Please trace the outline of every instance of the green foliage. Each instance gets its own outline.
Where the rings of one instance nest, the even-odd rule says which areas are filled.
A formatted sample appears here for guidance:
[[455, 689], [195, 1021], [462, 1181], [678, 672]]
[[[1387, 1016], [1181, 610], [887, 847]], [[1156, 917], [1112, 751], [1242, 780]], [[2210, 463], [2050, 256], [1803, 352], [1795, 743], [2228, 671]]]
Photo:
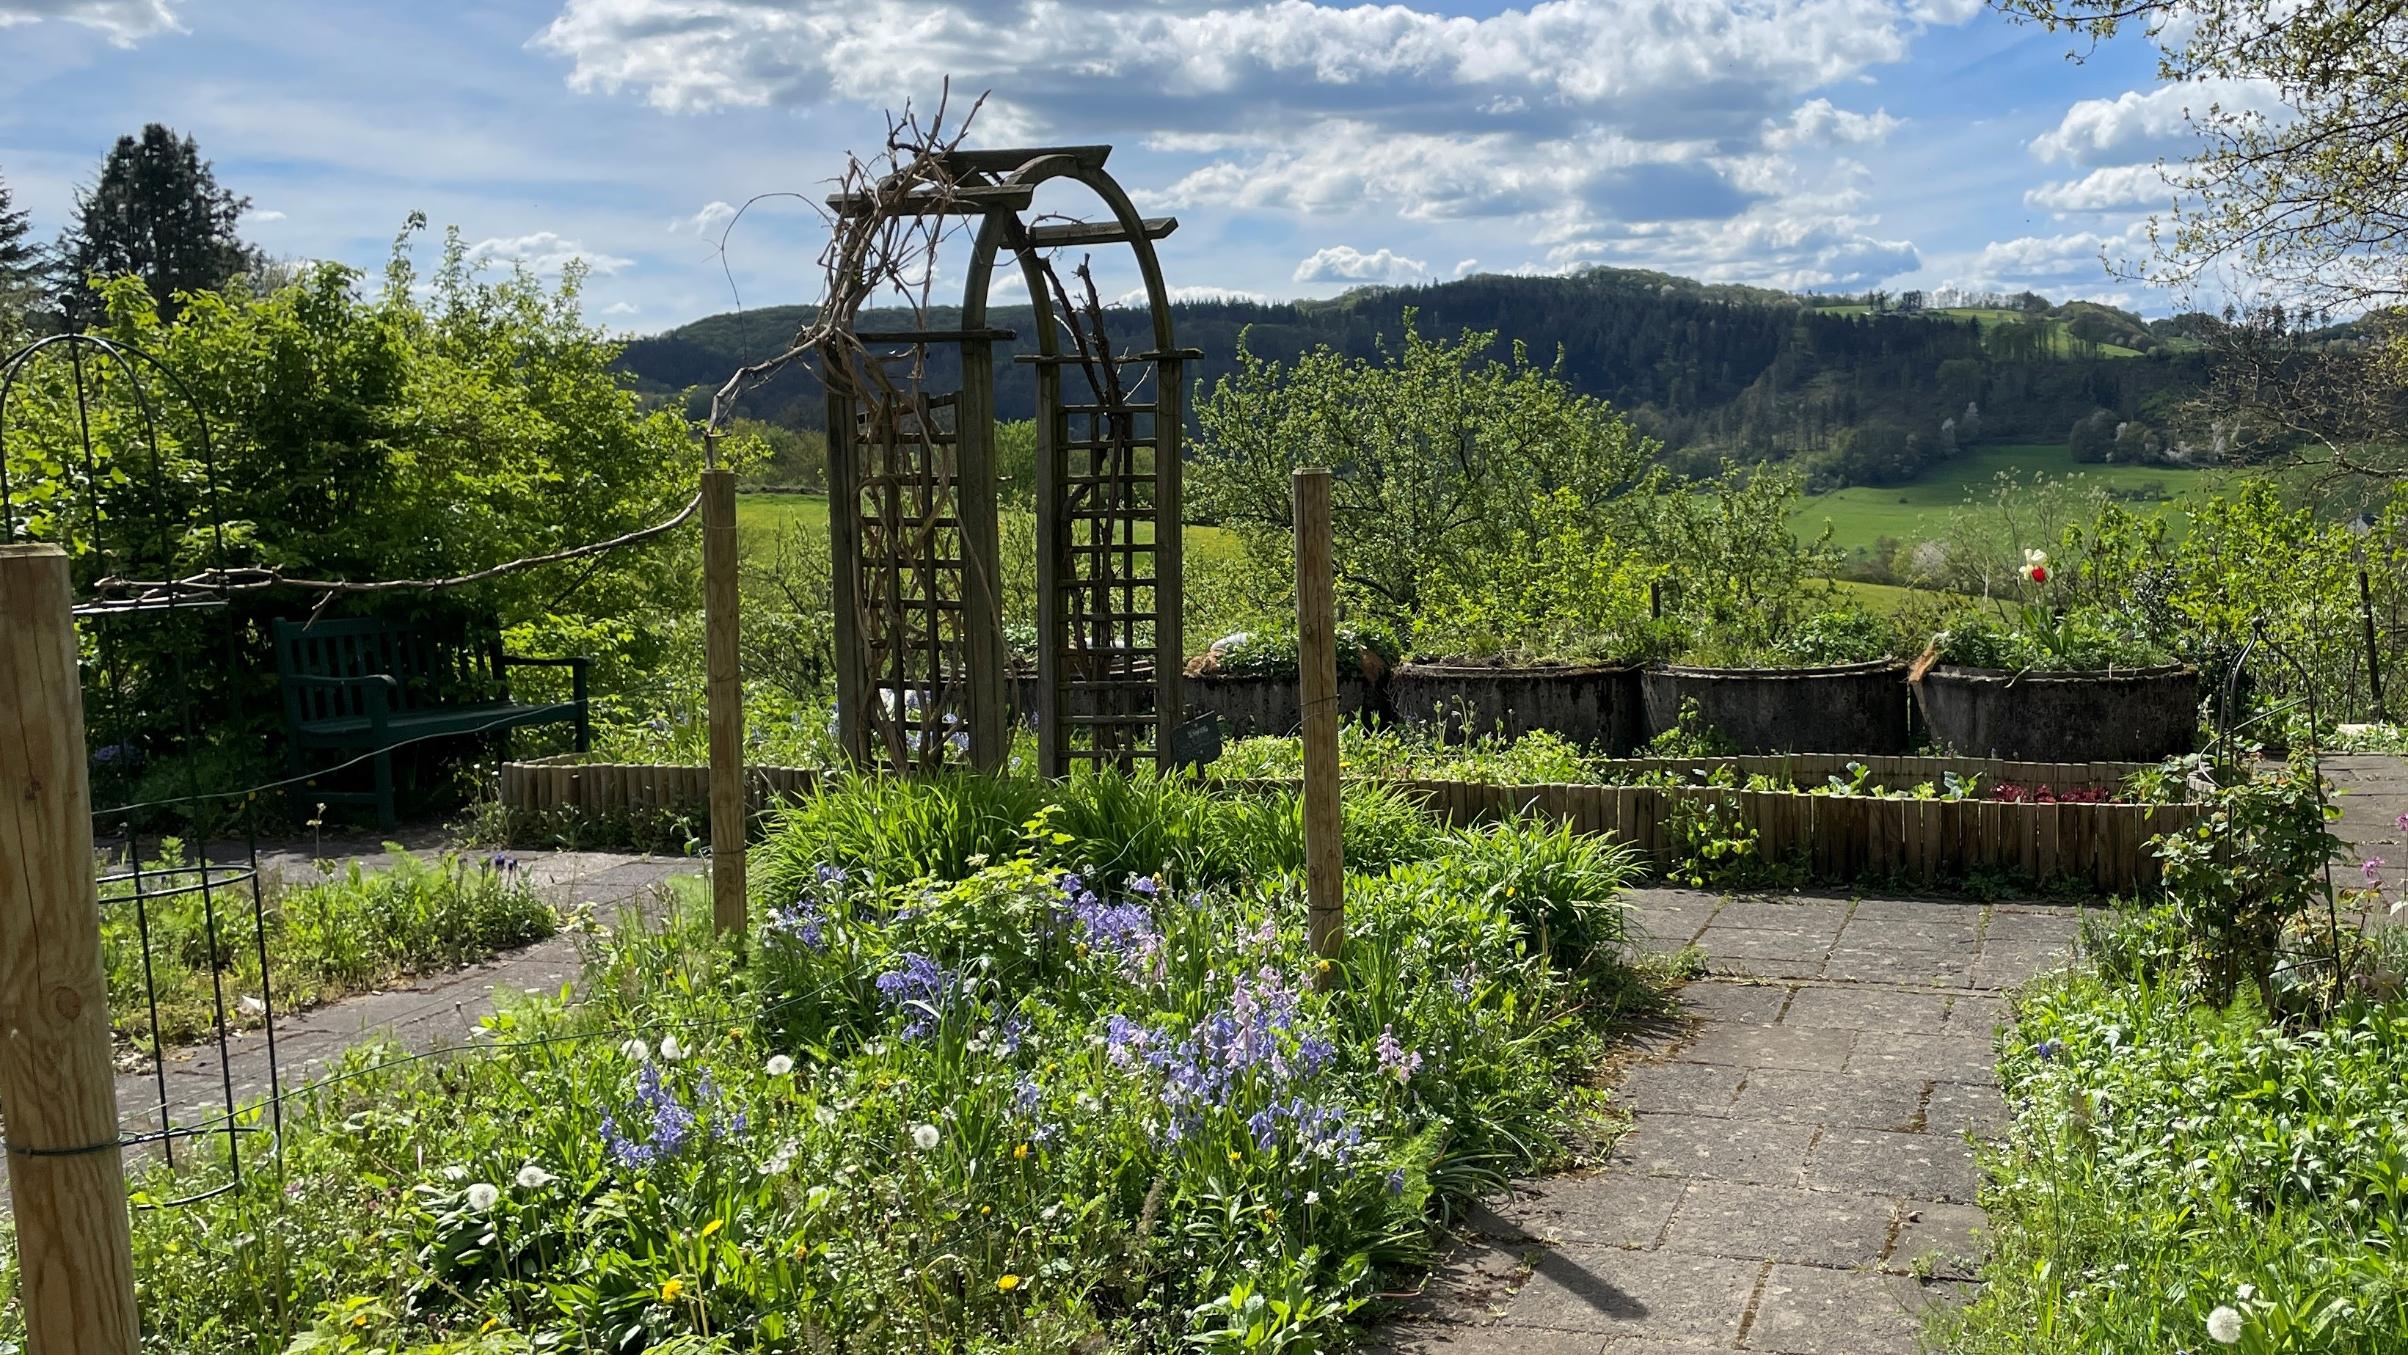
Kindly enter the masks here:
[[1646, 746], [1646, 755], [1663, 758], [1711, 758], [1733, 755], [1735, 746], [1707, 722], [1695, 697], [1683, 697], [1673, 725], [1655, 736]]
[[2335, 954], [2343, 939], [2333, 934], [2335, 899], [2325, 870], [2342, 845], [2328, 826], [2340, 816], [2313, 760], [2303, 756], [2284, 766], [2253, 775], [2245, 769], [2208, 791], [2205, 813], [2194, 827], [2156, 840], [2165, 892], [2198, 945], [2197, 982], [2210, 1002], [2228, 1004], [2245, 978], [2266, 1010], [2283, 1010], [2313, 994], [2300, 973], [2277, 973], [2283, 947], [2305, 924], [2322, 921], [2326, 953]]
[[[2178, 979], [2155, 974], [2150, 955], [2182, 952], [2187, 923], [2162, 911], [2128, 914], [2090, 938], [2101, 967], [2045, 976], [2018, 999], [2015, 1022], [2002, 1037], [2001, 1081], [2015, 1116], [2003, 1147], [1985, 1162], [1992, 1251], [1978, 1295], [1960, 1316], [1941, 1315], [1935, 1334], [1946, 1349], [1972, 1355], [2236, 1349], [2254, 1355], [2371, 1352], [2408, 1345], [2408, 1299], [2396, 1258], [2408, 1217], [2408, 1107], [2397, 1091], [2408, 1070], [2408, 1010], [2395, 996], [2350, 1002], [2319, 1030], [2273, 1026], [2247, 989], [2230, 1008], [2198, 1001]], [[2240, 1317], [2239, 1342], [2228, 1347], [2209, 1334], [2208, 1318], [2219, 1307]]]
[[[1576, 745], [1548, 731], [1536, 730], [1512, 740], [1490, 730], [1463, 742], [1444, 742], [1432, 732], [1411, 727], [1388, 725], [1372, 727], [1349, 723], [1340, 727], [1341, 774], [1351, 778], [1452, 780], [1487, 784], [1531, 784], [1591, 781], [1589, 758]], [[1302, 776], [1302, 744], [1298, 738], [1266, 736], [1233, 741], [1213, 765], [1214, 774], [1229, 779], [1295, 778]]]
[[1665, 615], [1678, 626], [1685, 646], [1695, 653], [1734, 655], [1771, 651], [1813, 609], [1829, 606], [1813, 585], [1831, 574], [1839, 556], [1828, 544], [1828, 531], [1809, 542], [1790, 532], [1789, 523], [1799, 506], [1801, 486], [1795, 474], [1766, 466], [1749, 469], [1726, 463], [1718, 477], [1696, 485], [1679, 484], [1660, 472], [1624, 505], [1631, 548], [1637, 557], [1662, 565]]
[[1550, 541], [1574, 524], [1562, 505], [1593, 508], [1627, 486], [1649, 451], [1607, 405], [1572, 392], [1556, 369], [1536, 365], [1518, 344], [1506, 361], [1489, 356], [1496, 335], [1468, 332], [1452, 343], [1423, 337], [1408, 312], [1399, 347], [1366, 361], [1322, 346], [1288, 362], [1263, 356], [1241, 339], [1236, 372], [1212, 385], [1197, 406], [1198, 438], [1188, 478], [1195, 510], [1238, 531], [1251, 557], [1284, 562], [1293, 546], [1291, 471], [1304, 466], [1333, 467], [1334, 560], [1339, 586], [1349, 604], [1403, 631], [1442, 578], [1466, 579], [1520, 542]]
[[[510, 857], [475, 862], [452, 854], [430, 864], [394, 846], [390, 860], [374, 871], [351, 863], [339, 873], [271, 888], [255, 929], [249, 886], [225, 882], [223, 868], [210, 872], [210, 897], [196, 889], [151, 901], [139, 917], [127, 883], [104, 887], [100, 945], [118, 1037], [148, 1051], [154, 1000], [161, 1040], [170, 1046], [214, 1031], [220, 991], [235, 1026], [257, 1026], [267, 1013], [261, 974], [261, 929], [278, 1012], [288, 1013], [388, 985], [399, 978], [464, 965], [554, 934], [556, 915]], [[153, 891], [201, 885], [199, 868], [171, 841], [142, 871]]]
[[[205, 414], [231, 563], [267, 565], [307, 579], [422, 578], [456, 574], [617, 535], [668, 517], [691, 497], [696, 451], [675, 416], [642, 414], [610, 368], [617, 345], [580, 318], [575, 273], [555, 291], [524, 275], [481, 282], [455, 233], [421, 303], [403, 237], [378, 294], [364, 295], [353, 270], [320, 264], [272, 291], [193, 292], [170, 320], [137, 279], [106, 286], [109, 335], [156, 355], [191, 395], [160, 399], [162, 475], [156, 492], [127, 386], [111, 368], [94, 367], [101, 507], [120, 570], [188, 573], [215, 563], [197, 416]], [[369, 605], [405, 620], [468, 614], [499, 617], [512, 653], [596, 655], [602, 692], [641, 698], [634, 682], [667, 652], [665, 618], [695, 609], [694, 534], [687, 532], [569, 568], [529, 570], [439, 595], [395, 594]], [[273, 747], [277, 705], [264, 631], [269, 617], [298, 615], [294, 596], [273, 591], [238, 595], [239, 670], [230, 672], [216, 624], [118, 630], [126, 710], [142, 711], [154, 723], [122, 732], [159, 762], [173, 751], [186, 696], [212, 714], [205, 737], [230, 760], [251, 759], [251, 780]], [[8, 477], [26, 517], [0, 534], [76, 542], [80, 583], [99, 567], [74, 476], [77, 412], [63, 363], [41, 363], [9, 412]], [[549, 674], [520, 671], [513, 686], [534, 697]]]
[[[530, 1001], [490, 1019], [482, 1053], [438, 1062], [355, 1054], [307, 1104], [288, 1107], [277, 1171], [252, 1171], [225, 1196], [138, 1218], [134, 1242], [148, 1348], [163, 1352], [644, 1350], [648, 1351], [1333, 1349], [1364, 1299], [1403, 1284], [1432, 1255], [1435, 1223], [1511, 1174], [1548, 1165], [1585, 1104], [1570, 1087], [1616, 1001], [1645, 999], [1609, 961], [1627, 863], [1614, 851], [1536, 827], [1425, 836], [1417, 858], [1349, 878], [1347, 940], [1331, 990], [1316, 991], [1300, 893], [1290, 881], [1120, 874], [1132, 830], [1173, 845], [1194, 838], [1188, 809], [1158, 787], [1097, 788], [1006, 830], [981, 827], [1044, 787], [929, 783], [877, 795], [851, 785], [830, 796], [862, 806], [793, 817], [764, 854], [790, 866], [811, 857], [794, 833], [891, 861], [891, 879], [833, 866], [784, 869], [764, 884], [758, 931], [739, 948], [714, 936], [703, 891], [688, 888], [661, 927], [623, 926], [595, 948], [579, 1002]], [[964, 829], [912, 834], [930, 859], [991, 838], [1001, 853], [925, 879], [878, 834], [869, 806], [911, 818], [915, 797]], [[225, 1179], [206, 1162], [136, 1182], [146, 1195]], [[15, 1310], [0, 1317], [0, 1341], [22, 1339]]]
[[2013, 620], [2003, 620], [1993, 611], [1967, 611], [1954, 618], [1933, 638], [1943, 661], [1955, 665], [2012, 671], [2080, 672], [2153, 666], [2168, 662], [2168, 653], [2144, 640], [2115, 628], [2111, 619], [2089, 611], [2054, 614], [2035, 607], [2022, 609]]

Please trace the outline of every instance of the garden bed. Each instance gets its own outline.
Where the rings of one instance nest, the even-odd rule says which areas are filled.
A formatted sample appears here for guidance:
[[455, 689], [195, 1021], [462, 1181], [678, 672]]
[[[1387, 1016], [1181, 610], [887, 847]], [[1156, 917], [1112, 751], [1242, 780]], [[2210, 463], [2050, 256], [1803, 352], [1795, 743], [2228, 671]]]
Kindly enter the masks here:
[[1508, 666], [1499, 664], [1407, 662], [1389, 676], [1388, 701], [1397, 718], [1453, 742], [1494, 736], [1511, 740], [1541, 729], [1581, 746], [1617, 755], [1638, 746], [1643, 723], [1637, 668], [1619, 665]]
[[2098, 671], [2009, 671], [1940, 664], [1913, 682], [1915, 698], [1936, 742], [1971, 755], [2041, 760], [2065, 759], [2082, 753], [2139, 762], [2193, 751], [2199, 723], [2197, 672], [2183, 665]]
[[[1745, 855], [1825, 882], [1892, 881], [1933, 885], [2005, 879], [2105, 896], [2151, 888], [2158, 877], [2149, 839], [2194, 821], [2193, 806], [2092, 800], [2075, 792], [2113, 793], [2145, 764], [2011, 762], [1988, 760], [1790, 756], [1602, 760], [1591, 765], [1607, 776], [1726, 780], [1729, 784], [1498, 784], [1406, 778], [1389, 781], [1421, 800], [1444, 822], [1464, 826], [1525, 810], [1549, 815], [1583, 833], [1612, 835], [1639, 848], [1661, 875], [1670, 875], [1701, 849], [1696, 827], [1711, 809], [1727, 842], [1749, 841]], [[503, 805], [515, 814], [580, 813], [599, 819], [653, 812], [707, 817], [706, 768], [583, 764], [564, 758], [504, 767]], [[820, 774], [799, 768], [747, 768], [755, 813], [813, 789]], [[1951, 797], [1913, 792], [1953, 776], [1976, 793]], [[2016, 788], [2016, 799], [1978, 798], [1984, 781]], [[1224, 788], [1292, 786], [1275, 778], [1219, 782]], [[1768, 788], [1746, 789], [1748, 777], [1766, 777]], [[1845, 792], [1827, 784], [1833, 777], [1853, 783]]]

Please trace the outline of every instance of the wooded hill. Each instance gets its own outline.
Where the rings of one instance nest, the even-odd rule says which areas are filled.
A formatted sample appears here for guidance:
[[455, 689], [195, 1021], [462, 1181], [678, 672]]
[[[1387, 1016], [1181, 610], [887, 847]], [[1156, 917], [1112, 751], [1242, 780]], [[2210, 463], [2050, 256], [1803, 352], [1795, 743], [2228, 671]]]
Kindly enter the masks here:
[[[1374, 356], [1414, 310], [1425, 334], [1488, 329], [1544, 358], [1558, 351], [1566, 381], [1627, 411], [1676, 465], [1704, 469], [1723, 459], [1795, 461], [1818, 487], [1902, 482], [1964, 442], [2063, 442], [2083, 418], [2158, 428], [2203, 378], [2204, 360], [2174, 321], [2152, 322], [2093, 302], [2055, 306], [2028, 296], [2015, 306], [1902, 310], [1887, 297], [1848, 302], [1620, 269], [1594, 268], [1566, 277], [1479, 276], [1421, 287], [1360, 289], [1330, 300], [1267, 304], [1232, 301], [1189, 301], [1175, 306], [1179, 340], [1206, 353], [1196, 372], [1207, 384], [1230, 368], [1241, 334], [1257, 353], [1284, 359], [1323, 343], [1355, 356]], [[641, 391], [703, 407], [706, 392], [739, 366], [782, 349], [810, 312], [805, 307], [775, 307], [718, 315], [629, 343], [620, 364]], [[745, 396], [743, 413], [792, 428], [817, 428], [823, 416], [817, 383], [798, 367]], [[997, 414], [1017, 420], [1033, 413], [1033, 384], [1009, 354], [1034, 348], [1028, 307], [995, 310], [990, 322], [1020, 334], [997, 351]], [[1151, 347], [1142, 311], [1117, 310], [1108, 323], [1131, 350]], [[956, 352], [932, 349], [930, 390], [957, 385]], [[930, 317], [937, 328], [958, 323], [950, 309]], [[884, 315], [879, 327], [908, 327], [901, 315]]]

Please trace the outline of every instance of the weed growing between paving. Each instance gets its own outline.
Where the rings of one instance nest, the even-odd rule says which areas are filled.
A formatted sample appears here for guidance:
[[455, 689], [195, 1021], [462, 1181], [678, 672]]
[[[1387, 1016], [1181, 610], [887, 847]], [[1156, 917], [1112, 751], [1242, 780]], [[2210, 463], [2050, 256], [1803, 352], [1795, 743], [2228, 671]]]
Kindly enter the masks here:
[[1614, 1008], [1649, 996], [1614, 960], [1629, 860], [1619, 849], [1532, 824], [1445, 832], [1390, 795], [1353, 797], [1346, 825], [1366, 864], [1349, 878], [1350, 939], [1333, 992], [1315, 992], [1295, 866], [1292, 797], [1227, 797], [1155, 779], [1092, 777], [1055, 789], [1012, 780], [849, 784], [797, 808], [761, 852], [755, 929], [743, 953], [713, 937], [698, 890], [657, 930], [627, 928], [594, 946], [583, 1005], [534, 1000], [487, 1021], [487, 1053], [369, 1070], [371, 1053], [289, 1120], [282, 1163], [219, 1201], [143, 1217], [136, 1231], [145, 1316], [154, 1350], [807, 1350], [1325, 1349], [1378, 1291], [1405, 1285], [1430, 1252], [1433, 1222], [1508, 1174], [1548, 1163], [1596, 1105], [1573, 1086]]

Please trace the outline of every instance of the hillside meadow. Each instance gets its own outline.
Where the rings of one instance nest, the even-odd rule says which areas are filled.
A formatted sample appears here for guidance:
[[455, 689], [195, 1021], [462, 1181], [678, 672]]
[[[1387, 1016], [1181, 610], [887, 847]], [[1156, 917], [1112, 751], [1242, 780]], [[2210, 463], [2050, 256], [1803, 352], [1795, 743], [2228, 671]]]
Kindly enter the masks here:
[[1909, 483], [1891, 486], [1856, 486], [1808, 496], [1790, 519], [1794, 530], [1809, 538], [1830, 524], [1833, 544], [1845, 551], [1869, 550], [1883, 538], [1910, 540], [1931, 534], [1941, 525], [1940, 516], [1988, 494], [2004, 474], [2028, 481], [2041, 472], [2053, 478], [2080, 476], [2082, 486], [2102, 486], [2132, 507], [2173, 513], [2180, 529], [2180, 504], [2185, 498], [2214, 487], [2222, 477], [2214, 471], [2146, 465], [2083, 464], [2074, 461], [2066, 444], [1983, 444], [1938, 464]]

